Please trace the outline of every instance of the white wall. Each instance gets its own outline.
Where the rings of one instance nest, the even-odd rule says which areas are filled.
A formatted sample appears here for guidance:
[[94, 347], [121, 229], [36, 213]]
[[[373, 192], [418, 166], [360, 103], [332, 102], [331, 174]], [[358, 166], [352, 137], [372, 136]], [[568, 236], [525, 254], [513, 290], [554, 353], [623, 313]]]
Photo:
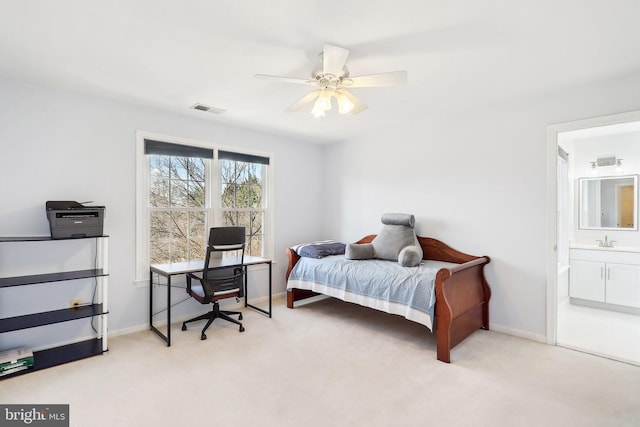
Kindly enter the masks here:
[[[0, 232], [0, 236], [45, 235], [49, 233], [45, 210], [45, 200], [66, 200], [89, 201], [106, 206], [105, 233], [111, 235], [109, 244], [110, 290], [110, 330], [115, 332], [148, 324], [148, 287], [134, 287], [135, 225], [135, 157], [136, 129], [222, 144], [243, 149], [273, 153], [275, 168], [275, 238], [274, 293], [284, 292], [284, 273], [287, 264], [284, 249], [302, 239], [319, 239], [322, 229], [323, 181], [322, 147], [289, 138], [220, 125], [207, 120], [84, 95], [0, 79]], [[44, 258], [44, 270], [52, 266], [69, 268], [70, 262], [47, 253], [36, 255], [34, 245], [12, 254], [14, 250], [2, 245], [0, 249], [0, 277], [32, 273], [32, 264]], [[21, 289], [38, 295], [31, 300], [35, 304], [55, 295], [56, 287], [40, 285]], [[204, 309], [197, 303], [185, 302], [177, 312], [200, 312]], [[10, 309], [12, 303], [5, 293], [0, 296], [0, 318]], [[262, 274], [258, 292], [250, 294], [257, 297], [266, 295], [266, 275]]]
[[325, 209], [328, 220], [326, 236], [351, 241], [380, 230], [380, 215], [385, 212], [406, 212], [415, 214], [418, 234], [437, 238], [459, 250], [476, 255], [489, 255], [493, 261], [487, 268], [487, 277], [493, 292], [490, 309], [493, 328], [542, 340], [546, 334], [546, 272], [547, 200], [546, 189], [547, 129], [549, 125], [590, 117], [640, 109], [640, 76], [542, 94], [536, 98], [516, 101], [506, 99], [501, 105], [488, 105], [481, 110], [463, 111], [437, 117], [409, 117], [406, 125], [385, 129], [378, 129], [342, 144], [329, 147], [325, 161], [327, 166], [326, 192], [332, 195]]

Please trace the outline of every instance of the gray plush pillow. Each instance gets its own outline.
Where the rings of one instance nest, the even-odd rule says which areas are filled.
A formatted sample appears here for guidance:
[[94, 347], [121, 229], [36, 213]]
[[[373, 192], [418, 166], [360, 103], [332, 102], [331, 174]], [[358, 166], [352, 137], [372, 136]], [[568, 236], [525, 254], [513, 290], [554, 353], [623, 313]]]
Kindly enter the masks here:
[[[409, 214], [393, 213], [383, 214], [381, 220], [384, 225], [381, 231], [372, 242], [375, 258], [389, 260], [397, 261], [404, 266], [416, 266], [420, 264], [423, 256], [423, 251], [418, 241], [413, 228], [415, 221], [414, 216]], [[412, 248], [404, 252], [401, 258], [400, 254], [402, 250], [409, 247]]]
[[399, 254], [398, 259], [399, 264], [406, 267], [411, 267], [419, 265], [421, 263], [423, 256], [423, 252], [421, 247], [418, 245], [416, 246], [409, 246], [402, 249]]
[[405, 247], [415, 245], [415, 233], [413, 229], [405, 226], [397, 225], [385, 225], [376, 237], [372, 242], [374, 249], [375, 257], [381, 259], [397, 261], [400, 251]]
[[398, 213], [384, 213], [381, 218], [381, 222], [386, 225], [400, 225], [409, 227], [414, 228], [415, 223], [415, 219], [414, 215], [410, 214]]
[[358, 260], [369, 259], [374, 258], [374, 249], [371, 243], [358, 244], [354, 243], [348, 243], [345, 249], [345, 258], [352, 260]]

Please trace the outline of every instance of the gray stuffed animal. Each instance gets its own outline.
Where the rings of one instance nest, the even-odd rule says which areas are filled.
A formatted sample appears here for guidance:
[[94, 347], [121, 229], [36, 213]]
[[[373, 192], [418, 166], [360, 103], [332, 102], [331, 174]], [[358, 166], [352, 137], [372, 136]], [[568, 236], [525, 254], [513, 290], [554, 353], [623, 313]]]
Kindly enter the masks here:
[[417, 239], [414, 228], [415, 220], [412, 214], [393, 213], [382, 214], [381, 221], [384, 225], [379, 234], [373, 239], [371, 243], [361, 244], [348, 244], [345, 251], [345, 258], [354, 260], [369, 259], [374, 258], [388, 260], [397, 261], [403, 266], [411, 267], [419, 265], [423, 257], [423, 251]]

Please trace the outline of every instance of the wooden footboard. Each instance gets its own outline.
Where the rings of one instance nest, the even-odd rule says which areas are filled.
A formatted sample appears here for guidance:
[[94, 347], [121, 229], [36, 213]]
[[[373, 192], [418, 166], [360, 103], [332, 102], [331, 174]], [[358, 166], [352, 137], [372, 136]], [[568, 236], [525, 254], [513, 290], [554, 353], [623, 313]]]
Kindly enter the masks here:
[[467, 262], [453, 268], [444, 268], [439, 270], [436, 277], [435, 331], [437, 342], [437, 359], [449, 363], [451, 349], [476, 330], [481, 328], [489, 330], [489, 314], [488, 305], [491, 293], [483, 272], [484, 267], [489, 261], [489, 257], [481, 257], [475, 260]]
[[[423, 259], [456, 263], [460, 265], [450, 268], [441, 268], [436, 275], [436, 296], [434, 330], [436, 335], [438, 360], [449, 363], [451, 349], [476, 330], [481, 328], [489, 330], [489, 301], [491, 294], [490, 288], [484, 276], [484, 266], [490, 262], [490, 258], [486, 256], [477, 257], [460, 252], [435, 239], [423, 237], [418, 237], [424, 254]], [[319, 295], [311, 291], [299, 289], [288, 289], [287, 294], [287, 307], [293, 308], [296, 301]], [[286, 277], [287, 281], [293, 267], [300, 258], [295, 252], [288, 248], [286, 251], [289, 261]], [[372, 241], [375, 235], [369, 235], [355, 243], [367, 243]]]

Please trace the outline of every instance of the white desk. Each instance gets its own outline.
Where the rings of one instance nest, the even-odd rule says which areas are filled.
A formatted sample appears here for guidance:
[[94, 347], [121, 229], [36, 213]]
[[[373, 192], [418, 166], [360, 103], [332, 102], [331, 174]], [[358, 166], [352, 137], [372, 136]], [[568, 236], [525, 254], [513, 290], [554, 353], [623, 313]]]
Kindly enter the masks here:
[[[204, 266], [204, 260], [185, 262], [161, 264], [154, 264], [150, 265], [150, 329], [160, 336], [170, 347], [171, 343], [171, 280], [173, 276], [202, 271]], [[272, 260], [270, 259], [252, 256], [244, 256], [244, 260], [243, 265], [245, 269], [244, 294], [244, 306], [254, 309], [265, 314], [270, 318], [272, 317]], [[257, 265], [259, 264], [268, 264], [269, 268], [269, 307], [268, 311], [248, 303], [247, 275], [247, 267], [251, 265]], [[167, 279], [167, 334], [166, 336], [153, 325], [153, 289], [154, 285], [153, 278], [154, 273]], [[232, 257], [224, 257], [220, 259], [211, 259], [209, 269], [217, 269], [239, 264], [238, 258]]]

